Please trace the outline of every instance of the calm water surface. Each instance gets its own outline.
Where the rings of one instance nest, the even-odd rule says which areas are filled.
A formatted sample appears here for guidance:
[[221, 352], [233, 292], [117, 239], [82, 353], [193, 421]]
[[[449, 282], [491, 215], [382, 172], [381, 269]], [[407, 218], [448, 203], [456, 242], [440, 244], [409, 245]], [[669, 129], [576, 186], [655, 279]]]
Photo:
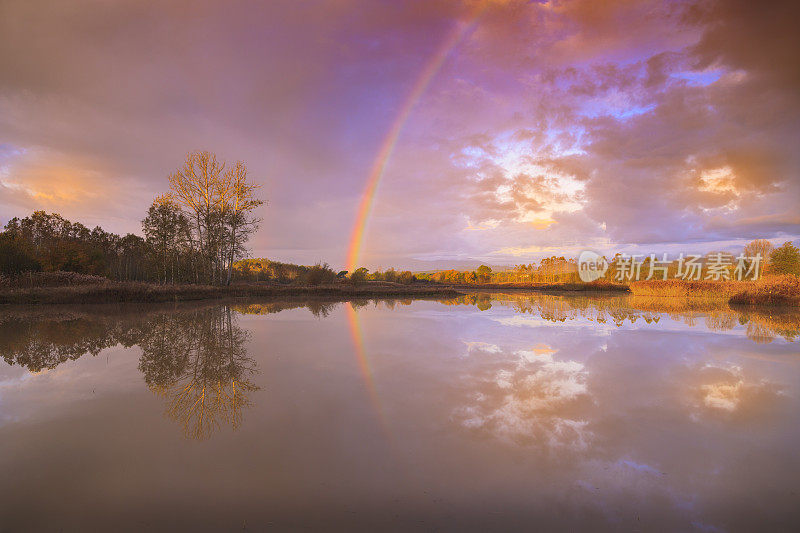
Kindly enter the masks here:
[[797, 313], [737, 311], [721, 305], [623, 297], [563, 297], [517, 293], [481, 294], [441, 301], [390, 301], [303, 305], [286, 303], [0, 309], [0, 530], [204, 530], [316, 529], [749, 531], [798, 529], [800, 520], [800, 318]]

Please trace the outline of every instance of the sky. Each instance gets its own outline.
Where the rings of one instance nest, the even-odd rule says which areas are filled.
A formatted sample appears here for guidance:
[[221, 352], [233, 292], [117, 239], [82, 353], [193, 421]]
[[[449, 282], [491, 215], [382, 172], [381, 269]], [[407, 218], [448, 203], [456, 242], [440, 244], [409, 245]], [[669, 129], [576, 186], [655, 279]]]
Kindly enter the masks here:
[[[330, 0], [212, 1], [0, 0], [0, 224], [40, 209], [110, 231], [141, 233], [141, 221], [154, 197], [169, 190], [167, 178], [192, 150], [210, 150], [229, 162], [244, 160], [266, 203], [259, 211], [263, 226], [250, 242], [252, 256], [309, 264], [320, 260], [344, 268], [354, 233], [364, 233], [357, 264], [421, 270], [473, 264], [511, 265], [590, 249], [605, 253], [688, 253], [738, 249], [753, 238], [768, 238], [777, 244], [800, 237], [800, 34], [795, 27], [800, 11], [795, 2], [707, 1]], [[375, 193], [365, 217], [358, 216], [371, 181]]]

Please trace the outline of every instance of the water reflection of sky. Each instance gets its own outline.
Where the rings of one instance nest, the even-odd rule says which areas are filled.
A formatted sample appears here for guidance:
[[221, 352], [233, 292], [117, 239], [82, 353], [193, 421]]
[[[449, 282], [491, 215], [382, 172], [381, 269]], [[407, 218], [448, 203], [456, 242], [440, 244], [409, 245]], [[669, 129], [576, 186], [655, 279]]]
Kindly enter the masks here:
[[[0, 465], [7, 476], [0, 486], [11, 524], [45, 524], [23, 495], [37, 493], [37, 505], [60, 502], [58, 516], [66, 526], [85, 524], [75, 506], [80, 498], [92, 498], [99, 507], [96, 523], [110, 525], [124, 513], [142, 512], [152, 523], [163, 524], [165, 508], [179, 509], [175, 524], [201, 528], [268, 525], [361, 527], [383, 525], [406, 529], [422, 522], [435, 527], [478, 529], [482, 527], [681, 530], [701, 529], [740, 530], [797, 523], [798, 495], [793, 483], [800, 469], [798, 410], [800, 343], [789, 341], [793, 317], [750, 317], [743, 325], [732, 310], [691, 311], [699, 320], [689, 326], [678, 311], [637, 310], [652, 319], [598, 324], [584, 302], [577, 302], [589, 316], [563, 317], [564, 301], [544, 299], [531, 308], [500, 296], [487, 303], [420, 301], [355, 305], [367, 366], [357, 358], [346, 303], [310, 310], [298, 305], [234, 306], [229, 313], [212, 310], [170, 311], [169, 315], [99, 318], [86, 314], [60, 330], [65, 339], [103, 347], [94, 355], [77, 356], [50, 337], [56, 359], [41, 350], [45, 335], [32, 339], [0, 329], [0, 346], [5, 360], [55, 364], [34, 374], [17, 365], [0, 364]], [[211, 433], [184, 432], [185, 421], [166, 392], [183, 390], [198, 370], [212, 382], [218, 377], [251, 382], [246, 404], [215, 421]], [[772, 327], [771, 342], [754, 342], [745, 328], [757, 319]], [[229, 386], [216, 401], [231, 399]], [[37, 348], [35, 357], [16, 351]]]

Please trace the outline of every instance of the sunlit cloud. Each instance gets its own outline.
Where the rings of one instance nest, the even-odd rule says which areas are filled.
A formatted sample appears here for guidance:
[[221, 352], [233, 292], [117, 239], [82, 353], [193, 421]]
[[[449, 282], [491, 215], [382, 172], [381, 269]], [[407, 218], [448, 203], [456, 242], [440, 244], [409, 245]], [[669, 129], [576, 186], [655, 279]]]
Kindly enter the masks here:
[[477, 341], [463, 341], [467, 349], [467, 355], [471, 355], [474, 353], [478, 353], [497, 354], [502, 352], [501, 348], [498, 345], [494, 344]]
[[[263, 229], [252, 241], [253, 254], [300, 262], [323, 260], [342, 267], [364, 188], [382, 144], [402, 113], [404, 118], [364, 227], [363, 262], [369, 267], [453, 260], [517, 262], [589, 247], [608, 253], [635, 245], [653, 248], [691, 244], [695, 251], [706, 251], [758, 237], [780, 240], [800, 237], [795, 199], [800, 195], [800, 157], [793, 148], [800, 143], [796, 33], [790, 25], [797, 9], [787, 4], [765, 8], [693, 1], [598, 2], [591, 0], [555, 2], [445, 0], [420, 4], [315, 0], [309, 4], [203, 1], [192, 6], [192, 24], [184, 24], [186, 5], [119, 2], [97, 11], [90, 2], [49, 2], [34, 10], [27, 1], [6, 2], [3, 13], [16, 24], [0, 34], [1, 49], [16, 51], [0, 56], [0, 223], [41, 208], [124, 231], [135, 231], [151, 199], [166, 189], [166, 177], [191, 149], [210, 149], [229, 160], [245, 159], [270, 204], [262, 210]], [[475, 25], [450, 49], [421, 91], [412, 90], [453, 31], [473, 21]]]
[[744, 383], [740, 380], [733, 384], [721, 383], [706, 385], [702, 387], [704, 394], [704, 403], [707, 407], [725, 410], [731, 412], [736, 410], [741, 400], [741, 394]]
[[588, 394], [586, 382], [588, 374], [583, 364], [576, 361], [565, 361], [554, 358], [558, 351], [544, 344], [540, 344], [529, 350], [519, 350], [512, 353], [513, 365], [496, 371], [486, 382], [476, 385], [481, 392], [475, 396], [475, 403], [457, 410], [455, 416], [462, 426], [470, 430], [485, 432], [499, 439], [526, 445], [539, 445], [551, 448], [586, 449], [593, 439], [587, 422], [570, 414], [575, 403]]

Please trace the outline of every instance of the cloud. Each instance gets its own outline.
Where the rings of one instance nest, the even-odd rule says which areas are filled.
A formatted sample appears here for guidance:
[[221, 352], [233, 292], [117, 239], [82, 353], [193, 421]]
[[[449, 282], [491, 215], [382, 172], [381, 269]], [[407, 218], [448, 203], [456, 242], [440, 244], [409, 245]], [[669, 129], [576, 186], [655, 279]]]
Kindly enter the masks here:
[[[496, 371], [489, 381], [475, 386], [481, 392], [477, 395], [475, 404], [459, 408], [454, 415], [462, 426], [510, 442], [547, 448], [586, 449], [593, 440], [587, 421], [576, 417], [576, 409], [588, 395], [586, 380], [588, 375], [583, 364], [576, 361], [564, 361], [553, 358], [557, 351], [541, 343], [530, 350], [519, 350], [513, 354], [516, 365]], [[500, 349], [493, 349], [490, 353], [496, 354], [503, 353]]]
[[[788, 1], [766, 8], [742, 1], [616, 2], [576, 1], [533, 2], [521, 1], [486, 2], [474, 28], [451, 52], [412, 111], [389, 161], [368, 226], [364, 263], [402, 266], [420, 258], [509, 261], [538, 257], [536, 250], [594, 248], [607, 252], [637, 244], [648, 249], [689, 242], [695, 250], [755, 237], [795, 238], [800, 232], [795, 210], [800, 191], [800, 127], [798, 39], [791, 25], [798, 8]], [[440, 0], [420, 3], [317, 0], [309, 3], [192, 2], [150, 3], [85, 1], [34, 6], [24, 1], [4, 2], [0, 10], [0, 67], [0, 142], [27, 155], [1, 156], [0, 222], [36, 209], [50, 209], [79, 220], [90, 219], [118, 231], [134, 231], [153, 196], [167, 188], [166, 177], [191, 149], [211, 149], [228, 160], [245, 159], [269, 204], [263, 211], [264, 228], [252, 242], [253, 253], [285, 260], [343, 262], [359, 200], [375, 156], [421, 72], [456, 25], [470, 22], [476, 1]], [[100, 194], [116, 199], [109, 204], [90, 200]]]

